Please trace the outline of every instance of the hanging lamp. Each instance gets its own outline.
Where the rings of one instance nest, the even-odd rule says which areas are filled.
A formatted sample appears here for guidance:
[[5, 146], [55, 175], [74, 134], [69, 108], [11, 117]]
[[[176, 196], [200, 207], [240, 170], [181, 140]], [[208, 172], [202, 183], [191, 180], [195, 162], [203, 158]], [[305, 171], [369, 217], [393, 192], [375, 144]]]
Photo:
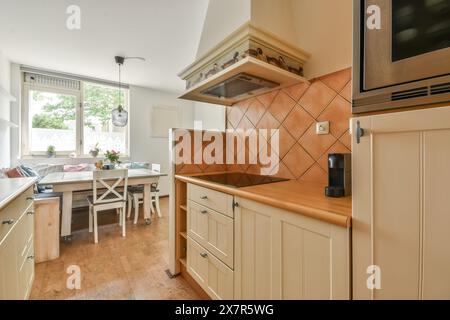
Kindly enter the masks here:
[[123, 107], [121, 101], [122, 97], [121, 86], [121, 67], [124, 63], [125, 57], [117, 56], [115, 56], [115, 61], [118, 65], [119, 71], [119, 92], [118, 90], [119, 98], [119, 102], [118, 107], [112, 110], [111, 118], [112, 120], [112, 124], [117, 127], [124, 127], [127, 125], [128, 121], [128, 113]]

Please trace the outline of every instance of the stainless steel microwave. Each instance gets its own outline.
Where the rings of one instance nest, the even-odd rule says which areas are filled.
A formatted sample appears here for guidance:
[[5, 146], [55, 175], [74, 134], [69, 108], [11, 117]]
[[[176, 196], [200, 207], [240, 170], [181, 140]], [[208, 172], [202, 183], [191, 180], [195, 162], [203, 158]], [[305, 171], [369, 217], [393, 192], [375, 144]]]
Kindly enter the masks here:
[[354, 0], [353, 79], [353, 99], [352, 108], [354, 113], [358, 113], [405, 107], [439, 104], [450, 102], [450, 0]]

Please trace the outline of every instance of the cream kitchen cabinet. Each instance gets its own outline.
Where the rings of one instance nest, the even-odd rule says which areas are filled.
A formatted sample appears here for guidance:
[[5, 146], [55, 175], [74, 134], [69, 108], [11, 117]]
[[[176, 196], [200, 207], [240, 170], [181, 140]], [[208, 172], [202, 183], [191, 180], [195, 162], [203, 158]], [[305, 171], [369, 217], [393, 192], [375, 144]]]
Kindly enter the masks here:
[[227, 194], [188, 183], [187, 190], [187, 246], [186, 259], [187, 271], [191, 276], [203, 289], [212, 299], [233, 299], [234, 295], [233, 277], [234, 259], [234, 244], [233, 197]]
[[350, 299], [350, 229], [310, 218], [297, 214], [245, 199], [237, 197], [235, 199], [238, 205], [235, 209], [235, 261], [234, 265], [235, 299]]
[[33, 239], [34, 217], [32, 195], [33, 197], [33, 189], [31, 186], [3, 207], [0, 212], [0, 300], [9, 299], [18, 300], [27, 299], [29, 296], [34, 277], [34, 256]]
[[194, 240], [188, 236], [187, 243], [187, 269], [190, 274], [210, 297], [217, 300], [228, 300], [233, 299], [233, 271], [203, 247]]
[[233, 268], [233, 256], [234, 250], [233, 246], [234, 242], [234, 224], [233, 219], [216, 211], [198, 204], [190, 200], [188, 202], [187, 231], [187, 235], [189, 236], [213, 254], [231, 268]]
[[[450, 299], [450, 207], [450, 107], [437, 108], [363, 117], [352, 119], [353, 141], [352, 169], [353, 181], [353, 298], [358, 299]], [[367, 287], [368, 271], [369, 266], [379, 267], [377, 275], [381, 286], [371, 289]], [[357, 144], [356, 135], [358, 126], [365, 131]]]

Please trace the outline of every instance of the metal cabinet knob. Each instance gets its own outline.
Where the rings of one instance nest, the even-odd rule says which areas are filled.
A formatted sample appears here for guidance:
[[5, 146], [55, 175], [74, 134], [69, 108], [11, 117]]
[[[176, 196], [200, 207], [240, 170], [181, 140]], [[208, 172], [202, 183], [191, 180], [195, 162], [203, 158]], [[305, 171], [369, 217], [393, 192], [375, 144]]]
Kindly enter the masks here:
[[205, 200], [209, 198], [205, 195], [206, 196], [201, 196], [200, 199]]
[[27, 259], [32, 260], [36, 257], [33, 255], [31, 255], [27, 257]]
[[2, 225], [7, 225], [5, 224], [9, 225], [13, 224], [15, 221], [14, 219], [10, 219], [2, 221]]
[[33, 215], [36, 213], [34, 211], [31, 211], [27, 212], [27, 215]]
[[201, 210], [200, 212], [203, 214], [207, 214], [209, 212], [206, 210]]
[[27, 197], [26, 200], [33, 201], [34, 199], [34, 197]]
[[200, 255], [202, 258], [206, 258], [208, 256], [207, 253], [200, 253]]

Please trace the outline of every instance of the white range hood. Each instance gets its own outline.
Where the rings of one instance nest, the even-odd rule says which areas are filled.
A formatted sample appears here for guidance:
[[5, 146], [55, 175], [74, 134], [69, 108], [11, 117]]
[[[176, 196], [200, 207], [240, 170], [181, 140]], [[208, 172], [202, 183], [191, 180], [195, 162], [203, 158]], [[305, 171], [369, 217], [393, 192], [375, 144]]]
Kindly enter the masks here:
[[307, 52], [266, 31], [259, 29], [249, 21], [180, 73], [179, 76], [186, 81], [186, 91], [179, 97], [183, 99], [230, 106], [241, 100], [302, 82], [308, 82], [303, 76], [303, 65], [310, 56]]

